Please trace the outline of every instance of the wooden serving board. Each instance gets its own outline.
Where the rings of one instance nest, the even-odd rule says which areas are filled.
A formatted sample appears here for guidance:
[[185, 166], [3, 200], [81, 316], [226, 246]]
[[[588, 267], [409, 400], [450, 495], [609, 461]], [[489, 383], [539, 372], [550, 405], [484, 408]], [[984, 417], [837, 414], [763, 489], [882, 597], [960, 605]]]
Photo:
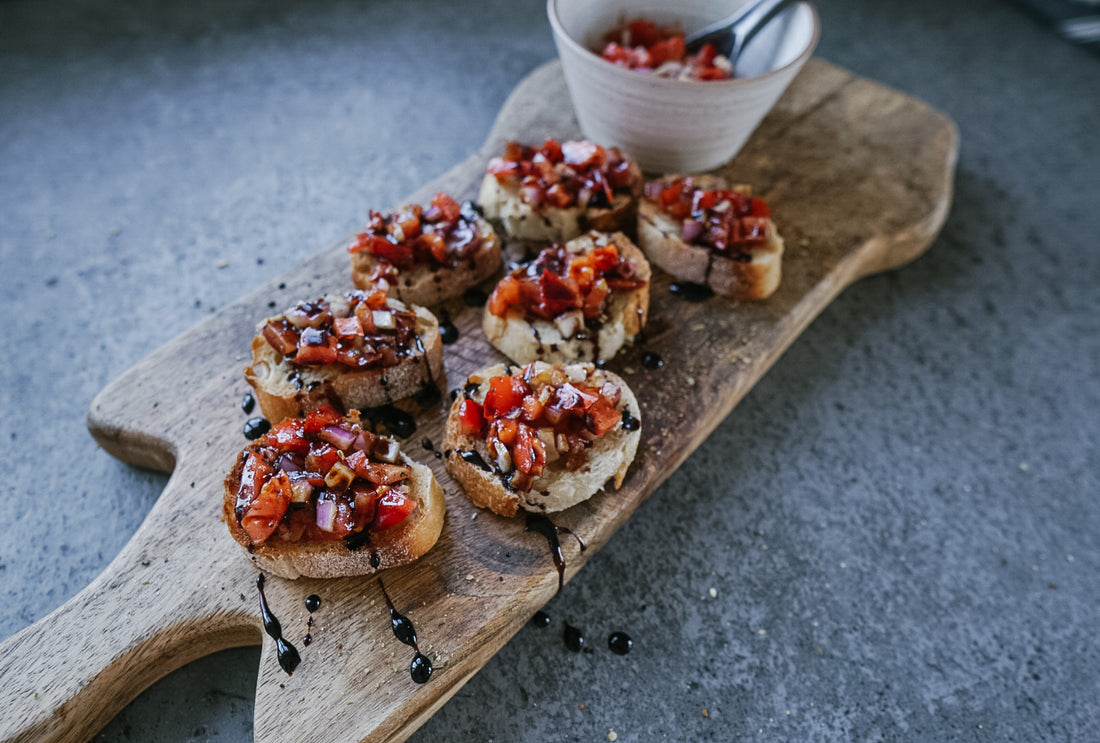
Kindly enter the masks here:
[[[350, 286], [347, 253], [337, 244], [222, 310], [141, 362], [98, 395], [88, 415], [89, 430], [106, 450], [129, 464], [173, 472], [167, 487], [132, 540], [94, 582], [53, 613], [7, 640], [0, 649], [0, 740], [73, 741], [89, 738], [147, 686], [176, 668], [219, 649], [263, 642], [255, 711], [257, 741], [307, 741], [318, 729], [339, 730], [342, 738], [390, 742], [405, 739], [485, 663], [556, 591], [557, 578], [544, 538], [524, 531], [524, 521], [474, 510], [421, 441], [440, 441], [445, 404], [422, 410], [405, 451], [433, 468], [448, 496], [448, 514], [441, 540], [420, 562], [382, 574], [395, 606], [413, 620], [436, 673], [422, 686], [410, 681], [411, 650], [393, 638], [377, 579], [267, 581], [271, 607], [295, 639], [306, 625], [305, 597], [315, 592], [323, 598], [310, 647], [299, 647], [303, 661], [291, 678], [278, 667], [273, 643], [262, 630], [254, 581], [256, 569], [219, 520], [223, 478], [242, 445], [242, 376], [255, 323], [277, 307]], [[646, 371], [638, 348], [622, 353], [609, 366], [625, 377], [641, 401], [642, 444], [622, 490], [599, 495], [555, 518], [587, 541], [586, 554], [566, 540], [567, 577], [578, 571], [653, 490], [686, 459], [818, 313], [850, 283], [865, 275], [903, 265], [926, 249], [945, 219], [951, 196], [958, 135], [951, 121], [921, 102], [812, 59], [736, 160], [719, 170], [735, 182], [750, 182], [771, 204], [787, 246], [781, 287], [770, 300], [746, 306], [716, 297], [696, 305], [669, 295], [669, 278], [658, 271], [652, 286], [651, 320], [644, 349], [664, 357], [663, 369]], [[473, 198], [486, 162], [509, 138], [528, 141], [579, 136], [559, 66], [555, 61], [533, 72], [509, 98], [481, 151], [408, 199], [425, 203], [436, 190]], [[447, 306], [462, 337], [444, 350], [449, 389], [461, 384], [468, 373], [498, 358], [480, 331], [480, 311], [457, 302]]]

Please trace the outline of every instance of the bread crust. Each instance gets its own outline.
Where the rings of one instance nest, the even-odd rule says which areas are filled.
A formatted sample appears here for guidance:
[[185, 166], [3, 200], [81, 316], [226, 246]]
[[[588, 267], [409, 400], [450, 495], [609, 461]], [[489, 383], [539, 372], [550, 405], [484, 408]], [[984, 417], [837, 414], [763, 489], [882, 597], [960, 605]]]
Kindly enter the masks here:
[[[502, 263], [502, 257], [500, 241], [490, 222], [478, 216], [477, 225], [481, 242], [473, 255], [453, 266], [431, 265], [417, 265], [406, 271], [393, 268], [397, 278], [389, 287], [388, 293], [406, 303], [431, 306], [460, 295], [467, 289], [484, 281], [498, 271]], [[366, 290], [376, 287], [372, 277], [381, 260], [367, 250], [361, 250], [351, 255], [351, 273], [353, 284], [358, 288]]]
[[624, 292], [616, 291], [611, 294], [605, 311], [599, 319], [600, 327], [596, 333], [583, 326], [567, 338], [553, 322], [540, 319], [528, 320], [521, 311], [512, 308], [502, 317], [495, 315], [486, 307], [483, 314], [483, 330], [490, 343], [515, 362], [523, 364], [536, 360], [558, 363], [605, 360], [612, 358], [624, 345], [629, 344], [644, 327], [648, 318], [651, 269], [645, 255], [625, 234], [618, 232], [608, 235], [591, 232], [569, 241], [567, 247], [581, 247], [588, 253], [604, 238], [616, 247], [620, 256], [634, 263], [637, 278], [645, 282], [642, 286]]
[[[641, 199], [638, 208], [637, 230], [638, 244], [653, 264], [679, 279], [709, 286], [715, 293], [741, 301], [752, 301], [766, 298], [775, 292], [781, 282], [781, 268], [784, 243], [773, 220], [768, 220], [768, 240], [764, 245], [747, 251], [748, 260], [737, 260], [718, 254], [707, 247], [690, 245], [681, 240], [682, 223], [665, 213], [651, 199]], [[693, 177], [696, 186], [706, 189], [725, 188], [724, 181], [712, 176]]]
[[[561, 511], [588, 499], [611, 481], [616, 489], [620, 487], [635, 456], [640, 438], [640, 425], [629, 432], [621, 423], [589, 448], [587, 463], [578, 470], [568, 470], [561, 460], [547, 463], [528, 492], [507, 489], [496, 471], [488, 471], [462, 457], [463, 451], [476, 451], [485, 459], [486, 451], [484, 442], [475, 437], [462, 434], [458, 413], [461, 402], [468, 396], [464, 390], [452, 404], [445, 428], [444, 445], [446, 469], [474, 505], [507, 517], [515, 516], [520, 509], [542, 513]], [[568, 366], [585, 368], [590, 383], [608, 381], [620, 387], [622, 396], [616, 409], [621, 412], [626, 410], [640, 423], [641, 415], [637, 399], [620, 376], [586, 363]], [[515, 372], [515, 368], [498, 363], [474, 373], [469, 379], [484, 380], [469, 397], [482, 403], [491, 377]]]
[[592, 229], [607, 232], [620, 231], [633, 235], [635, 227], [637, 203], [643, 187], [642, 172], [635, 162], [631, 162], [629, 167], [630, 177], [630, 193], [616, 193], [609, 207], [589, 207], [578, 205], [566, 208], [558, 208], [546, 205], [535, 208], [523, 201], [518, 181], [502, 181], [492, 174], [486, 174], [480, 187], [478, 202], [485, 215], [496, 223], [504, 234], [512, 238], [537, 242], [566, 242]]
[[223, 518], [231, 535], [251, 556], [254, 562], [264, 570], [284, 578], [330, 578], [365, 575], [414, 561], [429, 550], [438, 539], [444, 522], [445, 502], [443, 491], [429, 468], [410, 459], [402, 452], [400, 456], [402, 463], [412, 468], [407, 492], [416, 500], [417, 507], [403, 522], [389, 529], [372, 533], [368, 544], [359, 550], [350, 550], [343, 541], [291, 543], [267, 541], [255, 545], [235, 517], [234, 508], [244, 462], [244, 449], [224, 481]]
[[[329, 403], [344, 411], [382, 406], [413, 395], [428, 385], [444, 379], [442, 342], [437, 318], [424, 307], [412, 306], [416, 316], [416, 332], [424, 349], [401, 359], [396, 366], [353, 371], [339, 364], [316, 367], [295, 364], [279, 353], [258, 333], [252, 340], [252, 362], [244, 371], [245, 379], [254, 390], [256, 398], [265, 417], [274, 424], [288, 418], [301, 416]], [[263, 329], [266, 319], [257, 327]]]

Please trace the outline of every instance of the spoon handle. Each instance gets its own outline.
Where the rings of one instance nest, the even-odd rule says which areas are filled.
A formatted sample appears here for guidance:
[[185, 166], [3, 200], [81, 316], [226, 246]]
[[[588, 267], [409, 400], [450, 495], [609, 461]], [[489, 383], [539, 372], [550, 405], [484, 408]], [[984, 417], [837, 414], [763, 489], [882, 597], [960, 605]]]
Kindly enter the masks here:
[[750, 0], [735, 11], [733, 15], [709, 25], [685, 37], [685, 47], [690, 52], [696, 51], [709, 42], [719, 52], [734, 62], [750, 39], [771, 19], [794, 0]]

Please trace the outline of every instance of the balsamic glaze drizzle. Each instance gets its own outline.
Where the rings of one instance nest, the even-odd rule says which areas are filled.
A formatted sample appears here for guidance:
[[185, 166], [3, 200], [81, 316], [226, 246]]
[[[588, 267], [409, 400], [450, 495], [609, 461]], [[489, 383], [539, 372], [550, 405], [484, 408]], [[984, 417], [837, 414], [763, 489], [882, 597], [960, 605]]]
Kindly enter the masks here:
[[669, 291], [675, 296], [686, 301], [698, 303], [706, 300], [715, 295], [713, 291], [708, 285], [689, 282], [672, 282], [669, 286]]
[[455, 452], [465, 461], [478, 467], [487, 472], [492, 472], [492, 468], [488, 465], [480, 454], [480, 453], [475, 450], [459, 450]]
[[255, 398], [252, 391], [250, 390], [244, 394], [241, 404], [242, 411], [246, 414], [250, 414], [254, 408], [255, 404]]
[[551, 617], [545, 612], [539, 609], [532, 617], [530, 621], [531, 625], [540, 629], [548, 627], [551, 623]]
[[277, 657], [278, 663], [288, 675], [292, 675], [301, 660], [300, 656], [296, 648], [283, 637], [281, 625], [278, 620], [270, 610], [264, 590], [265, 580], [264, 574], [259, 574], [256, 579], [260, 600], [261, 616], [265, 632], [276, 641]]
[[583, 553], [588, 546], [581, 538], [569, 529], [555, 524], [546, 516], [542, 514], [527, 512], [526, 519], [525, 531], [539, 533], [547, 539], [553, 560], [558, 573], [558, 590], [560, 591], [563, 585], [566, 565], [558, 536], [559, 533], [572, 534], [577, 540]]
[[416, 632], [414, 625], [408, 618], [396, 611], [380, 577], [378, 583], [390, 615], [391, 627], [394, 635], [400, 642], [413, 648], [415, 652], [413, 659], [410, 665], [410, 674], [413, 681], [418, 684], [426, 683], [434, 670], [430, 659], [419, 651]]

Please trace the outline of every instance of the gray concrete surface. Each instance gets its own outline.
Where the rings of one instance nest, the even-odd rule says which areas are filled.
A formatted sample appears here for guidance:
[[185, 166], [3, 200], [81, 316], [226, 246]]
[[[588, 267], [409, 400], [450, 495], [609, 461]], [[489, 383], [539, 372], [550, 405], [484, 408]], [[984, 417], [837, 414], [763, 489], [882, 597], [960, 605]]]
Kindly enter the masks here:
[[[962, 143], [955, 204], [941, 237], [917, 264], [853, 286], [819, 319], [711, 437], [548, 607], [552, 629], [524, 628], [413, 740], [484, 741], [617, 740], [922, 741], [1100, 741], [1100, 204], [1100, 58], [1062, 42], [1009, 3], [819, 0], [825, 28], [819, 56], [927, 100], [958, 121]], [[370, 207], [391, 205], [477, 148], [507, 94], [526, 73], [554, 54], [541, 0], [493, 1], [469, 7], [433, 0], [184, 3], [8, 0], [0, 5], [0, 284], [6, 327], [0, 382], [3, 495], [0, 499], [0, 636], [8, 636], [64, 602], [97, 574], [135, 531], [166, 478], [129, 469], [98, 450], [84, 429], [84, 411], [102, 385], [207, 314], [359, 225]], [[250, 739], [257, 648], [218, 653], [168, 676], [139, 697], [96, 737], [100, 741], [241, 741]], [[582, 627], [596, 653], [574, 655], [561, 642], [561, 621]], [[631, 633], [635, 650], [623, 658], [604, 649], [612, 629]]]

